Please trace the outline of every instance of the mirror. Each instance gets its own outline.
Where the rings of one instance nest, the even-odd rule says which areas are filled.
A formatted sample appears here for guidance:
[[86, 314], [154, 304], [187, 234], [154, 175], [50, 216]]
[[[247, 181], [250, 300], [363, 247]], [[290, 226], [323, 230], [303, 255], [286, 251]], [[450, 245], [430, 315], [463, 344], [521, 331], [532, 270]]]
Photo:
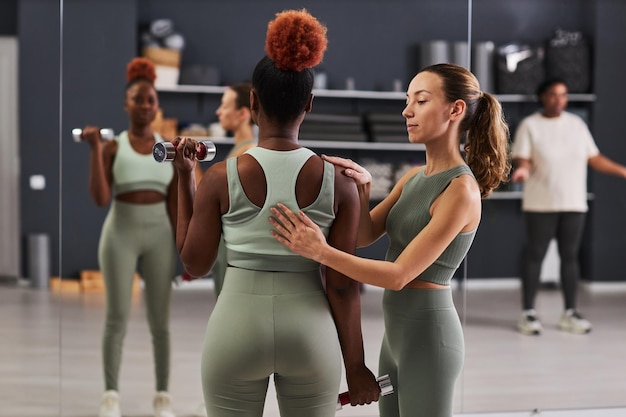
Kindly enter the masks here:
[[[465, 320], [466, 360], [463, 381], [463, 412], [523, 411], [559, 409], [592, 409], [624, 406], [624, 375], [616, 369], [626, 353], [624, 346], [615, 342], [625, 329], [618, 318], [624, 316], [624, 278], [621, 265], [613, 261], [622, 257], [624, 238], [615, 235], [614, 230], [623, 230], [623, 198], [612, 197], [613, 192], [623, 196], [623, 181], [590, 170], [589, 190], [591, 194], [580, 256], [582, 280], [578, 292], [578, 310], [592, 322], [593, 330], [587, 335], [568, 334], [556, 328], [564, 307], [559, 280], [559, 256], [555, 246], [551, 245], [543, 262], [540, 287], [535, 308], [543, 324], [541, 336], [521, 335], [516, 328], [521, 312], [520, 273], [525, 222], [521, 209], [521, 193], [515, 184], [508, 184], [500, 195], [485, 201], [482, 222], [468, 260], [469, 274]], [[497, 47], [507, 44], [545, 45], [557, 29], [582, 32], [593, 52], [590, 71], [591, 85], [586, 89], [578, 86], [588, 74], [586, 67], [570, 64], [568, 69], [577, 68], [580, 72], [571, 81], [568, 110], [584, 117], [601, 152], [623, 164], [624, 145], [611, 134], [620, 118], [611, 118], [609, 109], [618, 103], [619, 95], [613, 87], [620, 76], [613, 71], [616, 43], [608, 40], [625, 39], [623, 24], [615, 17], [624, 13], [624, 5], [605, 1], [521, 1], [477, 0], [472, 3], [472, 39], [475, 44], [493, 43]], [[512, 134], [523, 117], [537, 110], [539, 106], [533, 94], [533, 61], [530, 57], [517, 72], [506, 73], [496, 65], [495, 91], [499, 93]], [[484, 48], [472, 54], [473, 63], [479, 61], [486, 52]], [[546, 67], [549, 51], [545, 51]]]
[[0, 393], [1, 414], [15, 416], [39, 416], [55, 414], [60, 408], [60, 322], [62, 313], [57, 280], [49, 281], [50, 275], [59, 276], [58, 243], [60, 232], [58, 221], [60, 192], [59, 183], [59, 130], [60, 76], [58, 54], [59, 47], [60, 9], [58, 2], [4, 1], [0, 3], [0, 141], [2, 148], [0, 159], [0, 291], [2, 342], [0, 346]]

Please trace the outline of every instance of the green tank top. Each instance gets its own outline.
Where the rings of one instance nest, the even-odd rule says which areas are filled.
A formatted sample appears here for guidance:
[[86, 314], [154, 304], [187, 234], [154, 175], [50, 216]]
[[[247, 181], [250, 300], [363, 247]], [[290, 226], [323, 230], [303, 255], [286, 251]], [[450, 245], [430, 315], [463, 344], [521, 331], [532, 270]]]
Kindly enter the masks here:
[[[229, 195], [229, 211], [222, 216], [222, 226], [228, 264], [237, 267], [254, 270], [269, 271], [290, 271], [294, 272], [315, 270], [320, 267], [318, 263], [295, 254], [276, 240], [271, 234], [272, 227], [268, 220], [271, 215], [270, 208], [281, 202], [297, 212], [296, 183], [300, 171], [305, 163], [315, 153], [305, 147], [290, 151], [275, 151], [259, 147], [255, 147], [245, 152], [257, 160], [265, 175], [267, 191], [264, 207], [258, 207], [248, 200], [241, 185], [237, 169], [237, 158], [226, 159], [227, 176]], [[335, 218], [334, 209], [334, 166], [325, 161], [322, 185], [317, 199], [310, 205], [302, 209], [315, 223], [319, 225], [326, 237]]]
[[[450, 184], [451, 180], [464, 174], [473, 175], [468, 165], [461, 165], [427, 177], [423, 169], [405, 183], [400, 197], [388, 214], [386, 222], [386, 229], [390, 242], [386, 257], [387, 261], [394, 261], [419, 232], [431, 221], [430, 208], [433, 202]], [[459, 233], [434, 263], [416, 278], [429, 282], [442, 285], [449, 285], [452, 277], [471, 247], [476, 230], [469, 232]]]
[[[148, 154], [141, 154], [135, 151], [130, 144], [127, 131], [122, 131], [117, 138], [118, 148], [114, 158], [112, 169], [113, 177], [113, 194], [116, 195], [132, 191], [145, 190], [153, 190], [167, 196], [168, 188], [173, 178], [174, 171], [171, 163], [159, 163], [154, 160], [152, 153]], [[162, 142], [163, 138], [154, 132], [155, 141]]]

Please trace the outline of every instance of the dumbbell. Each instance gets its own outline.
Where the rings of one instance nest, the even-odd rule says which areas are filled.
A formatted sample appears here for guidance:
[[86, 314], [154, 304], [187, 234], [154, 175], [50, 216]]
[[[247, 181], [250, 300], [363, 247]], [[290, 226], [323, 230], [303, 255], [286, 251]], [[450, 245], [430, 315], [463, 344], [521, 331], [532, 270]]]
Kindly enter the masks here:
[[[158, 162], [170, 162], [174, 160], [176, 153], [176, 147], [170, 142], [164, 141], [162, 142], [158, 142], [154, 144], [152, 152], [154, 159]], [[199, 149], [195, 156], [197, 161], [201, 162], [210, 161], [214, 159], [216, 155], [216, 146], [212, 141], [204, 139], [198, 139]]]
[[[100, 131], [101, 138], [104, 140], [111, 140], [115, 138], [114, 130], [110, 128], [101, 128]], [[76, 142], [81, 142], [82, 140], [82, 129], [78, 128], [73, 128], [72, 131], [73, 140]]]
[[[391, 395], [394, 391], [394, 389], [390, 379], [389, 375], [380, 376], [376, 379], [378, 383], [381, 390], [381, 396]], [[350, 401], [350, 396], [348, 391], [340, 393], [338, 397], [337, 405], [336, 410], [341, 410], [344, 405], [350, 404], [351, 400]]]

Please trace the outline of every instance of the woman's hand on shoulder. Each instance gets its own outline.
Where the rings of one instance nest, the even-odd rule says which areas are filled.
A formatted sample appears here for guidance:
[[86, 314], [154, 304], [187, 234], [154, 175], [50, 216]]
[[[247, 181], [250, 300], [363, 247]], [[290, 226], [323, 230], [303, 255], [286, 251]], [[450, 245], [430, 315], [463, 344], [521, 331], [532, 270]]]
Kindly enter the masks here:
[[333, 156], [322, 155], [322, 158], [336, 166], [344, 168], [343, 174], [353, 179], [357, 185], [363, 185], [368, 184], [372, 182], [372, 177], [370, 173], [364, 168], [355, 162], [349, 159]]
[[278, 203], [277, 206], [270, 208], [273, 215], [269, 220], [273, 227], [272, 234], [279, 242], [297, 254], [304, 257], [323, 263], [323, 251], [328, 245], [325, 237], [318, 225], [313, 222], [308, 216], [301, 211], [296, 214], [282, 203]]

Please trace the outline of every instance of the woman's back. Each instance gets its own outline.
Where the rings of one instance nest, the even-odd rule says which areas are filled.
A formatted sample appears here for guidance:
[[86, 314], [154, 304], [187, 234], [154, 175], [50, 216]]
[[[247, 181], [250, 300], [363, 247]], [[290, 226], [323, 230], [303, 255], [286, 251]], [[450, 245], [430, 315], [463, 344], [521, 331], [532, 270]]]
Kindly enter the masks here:
[[244, 268], [276, 271], [283, 270], [312, 270], [318, 268], [318, 264], [297, 256], [276, 241], [270, 233], [271, 227], [266, 220], [272, 213], [268, 210], [278, 202], [284, 202], [294, 210], [301, 209], [305, 212], [318, 224], [327, 235], [335, 217], [335, 194], [334, 179], [335, 169], [331, 164], [324, 162], [311, 151], [305, 148], [299, 148], [287, 151], [279, 151], [256, 147], [240, 158], [228, 160], [226, 169], [228, 185], [229, 209], [222, 217], [223, 233], [226, 244], [228, 264]]

